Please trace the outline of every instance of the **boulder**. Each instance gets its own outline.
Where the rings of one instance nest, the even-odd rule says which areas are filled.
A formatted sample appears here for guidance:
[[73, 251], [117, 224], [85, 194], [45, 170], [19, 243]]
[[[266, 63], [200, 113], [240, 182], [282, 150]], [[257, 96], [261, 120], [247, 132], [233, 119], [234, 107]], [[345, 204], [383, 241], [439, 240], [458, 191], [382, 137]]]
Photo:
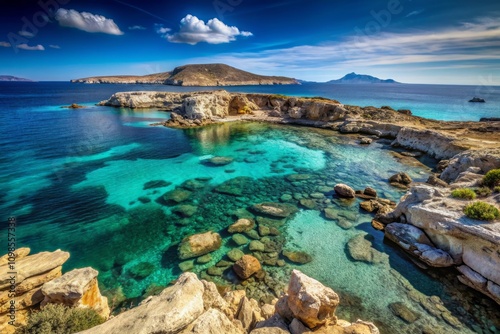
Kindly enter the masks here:
[[58, 303], [72, 307], [91, 308], [95, 310], [100, 315], [106, 319], [109, 317], [110, 311], [108, 304], [107, 298], [102, 296], [98, 287], [97, 278], [98, 272], [92, 268], [88, 267], [87, 268], [77, 269], [71, 271], [58, 278], [44, 284], [41, 290], [44, 296], [42, 307], [49, 303]]
[[[178, 333], [181, 334], [222, 334], [220, 333], [229, 334], [245, 334], [245, 332], [228, 319], [228, 317], [216, 309], [209, 309], [199, 317], [185, 329]], [[161, 331], [161, 333], [167, 333], [162, 331]]]
[[179, 246], [178, 253], [179, 251], [179, 258], [183, 260], [207, 254], [220, 248], [222, 243], [222, 240], [219, 234], [214, 232], [209, 231], [201, 234], [197, 234], [184, 238]]
[[294, 206], [286, 203], [282, 203], [264, 202], [266, 203], [255, 204], [252, 208], [252, 210], [259, 214], [261, 214], [273, 217], [282, 218], [286, 218], [295, 213], [299, 210]]
[[389, 304], [389, 308], [392, 312], [392, 313], [400, 318], [407, 323], [412, 323], [416, 321], [420, 318], [420, 314], [412, 310], [402, 302], [397, 302]]
[[293, 315], [308, 327], [312, 329], [330, 322], [335, 323], [336, 319], [334, 315], [336, 309], [339, 303], [339, 296], [331, 289], [326, 287], [316, 280], [311, 278], [296, 270], [293, 269], [288, 288], [288, 305]]
[[228, 228], [228, 232], [231, 233], [238, 233], [247, 232], [253, 229], [255, 225], [255, 221], [252, 219], [243, 218], [238, 220]]
[[470, 150], [462, 152], [454, 156], [449, 162], [440, 177], [443, 180], [447, 182], [453, 182], [461, 173], [466, 171], [471, 167], [479, 167], [482, 173], [485, 173], [492, 169], [500, 168], [500, 148], [496, 148], [492, 149]]
[[363, 192], [364, 195], [373, 197], [377, 197], [377, 195], [378, 195], [376, 190], [370, 187], [366, 187], [364, 191]]
[[335, 184], [334, 190], [340, 197], [347, 198], [355, 198], [355, 190], [345, 184], [337, 184], [336, 186]]
[[405, 172], [401, 172], [394, 175], [389, 178], [389, 183], [394, 186], [397, 187], [405, 189], [409, 187], [409, 186], [413, 181], [410, 176], [406, 173]]
[[253, 240], [252, 242], [251, 240], [249, 247], [250, 251], [256, 251], [263, 252], [265, 249], [265, 244], [257, 240]]
[[180, 276], [175, 285], [164, 290], [157, 296], [153, 296], [146, 300], [140, 305], [116, 316], [102, 324], [82, 332], [82, 334], [110, 334], [123, 333], [146, 334], [160, 333], [167, 334], [174, 334], [178, 333], [196, 320], [205, 312], [203, 296], [204, 294], [204, 286], [193, 273], [185, 273]]
[[262, 269], [261, 265], [258, 259], [250, 255], [245, 255], [240, 259], [233, 265], [233, 269], [238, 276], [242, 279], [246, 280], [247, 279]]
[[360, 139], [360, 144], [364, 145], [368, 145], [372, 143], [373, 141], [372, 139], [367, 137], [364, 137]]
[[215, 157], [208, 159], [208, 161], [204, 162], [210, 165], [215, 166], [224, 166], [229, 164], [233, 162], [234, 160], [234, 158], [230, 157]]
[[286, 323], [283, 318], [282, 319], [279, 315], [275, 315], [264, 321], [260, 322], [256, 325], [256, 329], [250, 332], [250, 334], [291, 334]]
[[231, 249], [227, 254], [227, 255], [230, 260], [235, 262], [241, 259], [244, 255], [243, 251], [242, 251], [238, 249]]
[[385, 231], [385, 237], [386, 237], [397, 244], [405, 250], [420, 259], [420, 260], [433, 267], [449, 267], [455, 264], [454, 259], [446, 252], [435, 247], [424, 232], [415, 226], [407, 224], [393, 223], [386, 226]]

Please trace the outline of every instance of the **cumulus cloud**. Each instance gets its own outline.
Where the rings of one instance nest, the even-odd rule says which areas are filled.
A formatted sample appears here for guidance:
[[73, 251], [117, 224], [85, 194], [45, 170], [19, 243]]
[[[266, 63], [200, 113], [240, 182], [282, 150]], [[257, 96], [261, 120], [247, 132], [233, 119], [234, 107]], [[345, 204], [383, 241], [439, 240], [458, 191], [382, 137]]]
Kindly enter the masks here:
[[86, 12], [79, 12], [72, 9], [68, 10], [61, 8], [55, 13], [55, 18], [61, 26], [70, 27], [93, 33], [104, 33], [114, 35], [123, 35], [123, 33], [115, 23], [113, 20], [100, 15], [93, 14]]
[[7, 42], [2, 41], [1, 43], [0, 41], [0, 47], [11, 47], [11, 44]]
[[215, 44], [228, 43], [232, 41], [235, 41], [237, 36], [249, 37], [253, 35], [251, 32], [241, 31], [235, 26], [228, 26], [218, 19], [216, 18], [210, 20], [206, 23], [195, 16], [189, 14], [181, 20], [179, 31], [173, 34], [168, 34], [165, 36], [167, 40], [173, 43], [184, 43], [194, 45], [200, 42], [205, 42], [211, 44]]
[[146, 28], [142, 26], [138, 25], [136, 25], [128, 27], [129, 30], [146, 30]]
[[24, 37], [31, 38], [35, 36], [36, 35], [32, 33], [24, 30], [20, 31], [19, 30], [18, 34]]
[[28, 44], [24, 43], [23, 44], [19, 44], [15, 46], [19, 49], [31, 51], [44, 51], [45, 49], [42, 45], [30, 46]]
[[58, 45], [49, 45], [50, 48], [56, 49], [60, 49], [61, 47]]

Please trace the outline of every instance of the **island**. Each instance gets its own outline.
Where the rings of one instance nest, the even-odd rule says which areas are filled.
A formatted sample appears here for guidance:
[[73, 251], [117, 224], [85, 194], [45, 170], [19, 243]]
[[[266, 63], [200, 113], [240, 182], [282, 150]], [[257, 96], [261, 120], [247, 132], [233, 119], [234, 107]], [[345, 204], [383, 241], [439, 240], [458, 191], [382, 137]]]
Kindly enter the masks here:
[[255, 85], [291, 85], [300, 84], [298, 80], [291, 78], [279, 76], [267, 76], [259, 75], [248, 72], [223, 64], [194, 64], [177, 67], [172, 72], [165, 72], [141, 76], [122, 75], [114, 76], [97, 76], [71, 80], [72, 83], [103, 84], [154, 84], [178, 86], [232, 86]]
[[330, 84], [338, 83], [359, 84], [377, 84], [381, 83], [394, 84], [398, 84], [400, 83], [392, 79], [380, 79], [376, 77], [368, 75], [362, 74], [357, 74], [354, 72], [352, 72], [339, 79], [335, 80], [328, 81], [327, 83]]
[[0, 75], [0, 82], [34, 82], [31, 80], [27, 79], [13, 76], [9, 75]]

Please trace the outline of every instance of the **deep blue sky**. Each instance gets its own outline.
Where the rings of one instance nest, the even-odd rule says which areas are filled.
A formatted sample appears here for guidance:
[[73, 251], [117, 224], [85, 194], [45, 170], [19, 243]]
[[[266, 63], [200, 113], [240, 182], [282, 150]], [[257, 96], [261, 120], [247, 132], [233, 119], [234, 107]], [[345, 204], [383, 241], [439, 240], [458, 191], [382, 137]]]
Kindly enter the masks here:
[[349, 0], [343, 1], [321, 0], [317, 1], [287, 0], [276, 1], [224, 0], [145, 1], [135, 0], [41, 0], [53, 9], [47, 16], [38, 1], [16, 0], [2, 5], [0, 16], [0, 74], [13, 75], [38, 80], [64, 80], [95, 75], [148, 74], [171, 70], [176, 66], [192, 63], [224, 63], [259, 74], [282, 75], [313, 81], [325, 81], [338, 78], [349, 72], [363, 73], [410, 83], [431, 83], [500, 85], [500, 0], [412, 0]]

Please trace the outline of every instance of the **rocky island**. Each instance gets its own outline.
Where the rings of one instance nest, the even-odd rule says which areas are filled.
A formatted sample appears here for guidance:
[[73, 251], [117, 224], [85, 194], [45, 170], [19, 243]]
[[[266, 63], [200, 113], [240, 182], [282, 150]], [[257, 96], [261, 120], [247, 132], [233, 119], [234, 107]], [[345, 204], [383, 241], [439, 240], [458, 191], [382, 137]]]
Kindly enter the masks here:
[[264, 76], [251, 73], [223, 64], [196, 64], [177, 67], [173, 71], [141, 76], [128, 76], [124, 75], [114, 76], [99, 76], [70, 80], [74, 83], [101, 84], [156, 84], [178, 86], [230, 86], [253, 85], [289, 85], [300, 84], [297, 80], [291, 78], [276, 76]]
[[32, 80], [27, 79], [13, 76], [9, 75], [0, 75], [0, 82], [32, 82]]
[[400, 83], [392, 79], [381, 79], [370, 75], [362, 74], [357, 74], [354, 72], [352, 72], [339, 79], [335, 80], [328, 81], [327, 84], [343, 83], [348, 84], [382, 84], [380, 83], [389, 84], [398, 84]]

